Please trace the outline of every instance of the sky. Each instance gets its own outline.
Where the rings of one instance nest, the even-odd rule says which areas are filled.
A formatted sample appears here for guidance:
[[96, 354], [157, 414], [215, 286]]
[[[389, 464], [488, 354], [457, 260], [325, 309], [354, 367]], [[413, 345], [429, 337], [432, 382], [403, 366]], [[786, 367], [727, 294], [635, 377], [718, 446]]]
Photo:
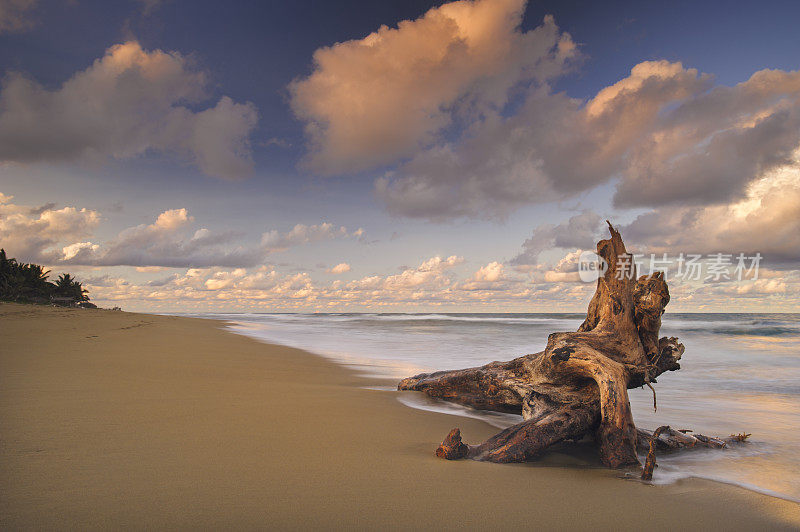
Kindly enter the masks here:
[[672, 297], [669, 310], [692, 312], [800, 312], [800, 69], [799, 4], [795, 2], [527, 2], [523, 0], [222, 2], [178, 0], [0, 0], [0, 246], [15, 258], [78, 276], [98, 305], [136, 311], [179, 312], [571, 312], [584, 310], [594, 288], [577, 270], [611, 223], [618, 227], [644, 273], [666, 269]]

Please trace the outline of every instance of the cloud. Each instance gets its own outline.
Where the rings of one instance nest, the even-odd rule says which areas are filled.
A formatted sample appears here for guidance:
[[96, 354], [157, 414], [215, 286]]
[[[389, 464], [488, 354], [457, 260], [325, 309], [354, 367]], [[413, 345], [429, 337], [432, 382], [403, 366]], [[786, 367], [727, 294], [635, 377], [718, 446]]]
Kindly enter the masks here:
[[478, 291], [489, 292], [511, 292], [529, 289], [525, 278], [517, 275], [510, 275], [506, 270], [505, 265], [497, 261], [493, 261], [481, 267], [474, 273], [472, 277], [463, 282], [456, 285], [457, 290], [472, 292]]
[[117, 278], [112, 278], [109, 274], [104, 274], [104, 275], [85, 277], [82, 279], [83, 285], [90, 285], [98, 287], [106, 288], [128, 284], [125, 280]]
[[394, 302], [413, 301], [419, 303], [431, 300], [451, 299], [455, 296], [447, 291], [453, 284], [452, 269], [463, 262], [463, 258], [456, 256], [445, 257], [436, 256], [423, 261], [416, 268], [406, 268], [399, 274], [384, 276], [371, 276], [348, 282], [337, 280], [326, 286], [316, 285], [307, 272], [280, 274], [268, 266], [249, 269], [192, 268], [183, 274], [140, 284], [123, 283], [107, 277], [97, 278], [97, 284], [87, 284], [94, 299], [101, 301], [129, 301], [133, 300], [183, 302], [191, 301], [244, 302], [263, 306], [267, 304], [282, 308], [305, 308], [311, 305], [327, 306], [332, 303], [375, 304], [379, 306]]
[[554, 248], [567, 249], [593, 249], [600, 233], [604, 228], [601, 217], [595, 213], [588, 211], [571, 217], [566, 223], [556, 225], [550, 224], [541, 225], [534, 229], [532, 236], [524, 241], [522, 246], [523, 251], [508, 262], [514, 265], [534, 265], [539, 263], [539, 254], [543, 251]]
[[[742, 253], [749, 257], [759, 253], [764, 257], [764, 263], [772, 267], [793, 269], [800, 263], [800, 185], [800, 149], [797, 149], [787, 164], [765, 171], [761, 177], [749, 183], [742, 198], [731, 202], [704, 206], [661, 206], [638, 215], [632, 222], [619, 227], [630, 250], [648, 255], [654, 253], [660, 255], [665, 253], [672, 257], [687, 254], [711, 255], [717, 253], [731, 254], [735, 257]], [[564, 223], [539, 225], [522, 245], [522, 252], [508, 262], [524, 271], [541, 270], [541, 253], [552, 249], [593, 250], [597, 239], [605, 237], [602, 216], [587, 210]], [[556, 270], [548, 276], [550, 280], [567, 279]]]
[[[618, 227], [625, 238], [629, 251], [643, 255], [643, 266], [647, 268], [651, 254], [658, 260], [665, 254], [671, 262], [662, 266], [655, 265], [656, 269], [667, 269], [675, 274], [678, 267], [677, 257], [695, 254], [709, 260], [718, 253], [730, 255], [733, 268], [737, 263], [739, 255], [743, 253], [747, 265], [756, 254], [762, 255], [760, 278], [765, 268], [772, 268], [774, 283], [741, 284], [712, 292], [715, 297], [736, 291], [746, 294], [764, 293], [770, 287], [777, 293], [782, 281], [794, 275], [800, 263], [800, 173], [800, 148], [788, 164], [766, 171], [763, 176], [748, 185], [743, 199], [718, 205], [698, 206], [663, 206], [640, 214], [632, 222]], [[596, 240], [605, 237], [601, 216], [587, 210], [558, 225], [548, 224], [538, 226], [524, 243], [522, 252], [508, 262], [516, 271], [528, 273], [534, 279], [554, 283], [577, 282], [577, 260], [582, 250], [593, 250]], [[551, 250], [570, 250], [556, 263], [550, 263], [540, 255]], [[700, 293], [697, 286], [682, 287], [683, 280], [676, 278], [671, 281], [676, 290], [685, 290], [684, 295]], [[696, 304], [700, 300], [686, 300]]]
[[[167, 231], [172, 231], [181, 227], [194, 220], [193, 217], [188, 216], [188, 212], [184, 207], [179, 209], [173, 209], [165, 211], [158, 216], [155, 222], [151, 227], [155, 229], [159, 229]], [[206, 234], [199, 231], [208, 231], [206, 230], [199, 230], [197, 235], [202, 235]]]
[[285, 234], [274, 230], [264, 233], [259, 244], [248, 246], [234, 246], [236, 239], [241, 235], [234, 232], [215, 232], [203, 227], [195, 231], [189, 239], [183, 232], [194, 220], [185, 209], [173, 209], [161, 213], [153, 224], [144, 224], [122, 230], [118, 236], [102, 246], [95, 245], [90, 242], [75, 244], [64, 249], [64, 261], [69, 263], [102, 266], [123, 265], [145, 267], [186, 267], [197, 268], [220, 267], [251, 267], [262, 263], [270, 253], [285, 251], [293, 247], [326, 240], [361, 235], [358, 231], [350, 234], [344, 226], [337, 227], [329, 223], [314, 225], [297, 224]]
[[714, 86], [711, 76], [674, 62], [648, 61], [634, 66], [629, 76], [602, 90], [586, 102], [553, 92], [546, 86], [529, 88], [519, 111], [509, 116], [487, 113], [454, 141], [433, 145], [375, 181], [375, 192], [393, 214], [439, 220], [460, 217], [503, 217], [523, 205], [564, 199], [612, 180], [618, 182], [614, 202], [621, 207], [723, 203], [743, 198], [749, 184], [771, 170], [787, 163], [800, 143], [800, 71], [760, 70], [746, 81], [732, 87]]
[[759, 251], [770, 265], [796, 266], [800, 260], [800, 174], [800, 150], [797, 150], [791, 163], [766, 171], [763, 176], [749, 184], [741, 200], [722, 205], [678, 207], [662, 207], [639, 216], [629, 225], [621, 229], [626, 238], [639, 244], [649, 252], [674, 254], [683, 253], [744, 253], [750, 257]]
[[[669, 60], [645, 61], [633, 66], [628, 76], [598, 91], [593, 97], [583, 101], [552, 90], [550, 83], [564, 74], [579, 55], [569, 35], [561, 32], [551, 16], [537, 29], [523, 33], [519, 26], [526, 6], [523, 0], [480, 0], [452, 2], [433, 9], [418, 19], [400, 22], [396, 28], [383, 27], [368, 36], [315, 51], [313, 73], [290, 84], [293, 110], [305, 124], [309, 144], [308, 165], [320, 173], [356, 172], [389, 165], [390, 169], [375, 181], [375, 193], [392, 214], [441, 221], [458, 217], [503, 218], [520, 206], [566, 199], [608, 182], [616, 182], [615, 206], [625, 208], [724, 204], [744, 199], [749, 185], [776, 168], [786, 164], [800, 144], [800, 71], [762, 70], [735, 86], [716, 85], [711, 75]], [[521, 105], [507, 106], [511, 94], [522, 95]]]
[[504, 267], [501, 263], [494, 261], [480, 268], [476, 273], [474, 277], [476, 281], [494, 282], [500, 280], [504, 275]]
[[[47, 203], [35, 208], [32, 208], [29, 210], [29, 214], [34, 215], [39, 215], [46, 211], [49, 211], [55, 209], [56, 205], [54, 202], [49, 202]], [[2, 203], [2, 197], [0, 197], [0, 203]]]
[[423, 261], [416, 268], [408, 267], [403, 267], [401, 273], [387, 276], [370, 276], [343, 284], [339, 281], [332, 283], [331, 288], [346, 300], [362, 299], [367, 293], [373, 297], [387, 297], [392, 293], [394, 298], [418, 299], [428, 292], [445, 290], [454, 282], [448, 272], [454, 267], [464, 262], [463, 257], [453, 255], [445, 258], [436, 256]]
[[720, 86], [688, 99], [675, 109], [660, 117], [655, 126], [630, 152], [622, 181], [617, 191], [615, 203], [621, 206], [657, 206], [665, 203], [700, 204], [716, 203], [743, 198], [748, 185], [773, 169], [791, 162], [793, 153], [800, 144], [800, 71], [786, 72], [775, 70], [764, 70], [754, 74], [750, 79], [733, 87]]
[[337, 227], [330, 223], [326, 222], [316, 225], [297, 224], [289, 232], [281, 233], [277, 230], [272, 230], [262, 235], [261, 243], [263, 247], [271, 252], [283, 251], [295, 246], [319, 241], [352, 236], [360, 239], [364, 233], [363, 229], [356, 230], [352, 235], [348, 235], [347, 229], [343, 226]]
[[335, 274], [340, 274], [348, 272], [351, 270], [351, 266], [346, 263], [340, 263], [325, 271], [328, 273]]
[[252, 104], [238, 104], [228, 97], [223, 95], [215, 107], [196, 113], [192, 137], [190, 143], [190, 150], [194, 155], [197, 166], [208, 175], [231, 178], [247, 176], [252, 172], [253, 164], [248, 136], [257, 124], [257, 112]]
[[413, 154], [420, 148], [437, 140], [441, 132], [455, 123], [468, 122], [488, 110], [503, 108], [508, 101], [510, 90], [521, 83], [542, 82], [561, 73], [568, 61], [577, 56], [577, 50], [569, 35], [560, 33], [551, 16], [540, 27], [524, 33], [520, 28], [526, 0], [462, 0], [431, 9], [418, 19], [400, 21], [395, 29], [383, 26], [363, 39], [343, 42], [315, 51], [313, 73], [290, 84], [291, 105], [298, 118], [305, 122], [310, 148], [307, 163], [315, 171], [325, 174], [361, 171], [392, 163]]
[[34, 25], [34, 21], [30, 18], [30, 11], [37, 6], [38, 0], [0, 0], [0, 34], [18, 32], [24, 31], [29, 29]]
[[63, 255], [60, 260], [70, 261], [80, 254], [81, 255], [89, 255], [93, 254], [99, 250], [100, 246], [91, 242], [78, 242], [63, 247], [62, 250]]
[[578, 263], [582, 250], [579, 249], [568, 253], [563, 257], [551, 268], [546, 269], [544, 273], [544, 280], [551, 283], [568, 282], [580, 282], [580, 277], [578, 273]]
[[[578, 282], [576, 270], [580, 250], [568, 252], [554, 267], [543, 266], [531, 275], [520, 275], [506, 270], [506, 266], [496, 261], [489, 262], [467, 277], [460, 276], [457, 269], [465, 260], [457, 256], [444, 257], [438, 256], [421, 261], [417, 267], [404, 267], [399, 275], [371, 275], [350, 282], [338, 279], [328, 282], [317, 282], [305, 271], [282, 273], [267, 265], [254, 268], [194, 268], [166, 277], [132, 283], [122, 278], [108, 275], [90, 279], [87, 285], [94, 300], [103, 303], [131, 305], [149, 309], [183, 309], [212, 310], [229, 309], [323, 311], [327, 309], [375, 310], [432, 309], [504, 309], [549, 311], [553, 309], [583, 311], [595, 284]], [[750, 308], [794, 308], [798, 300], [796, 295], [800, 282], [799, 272], [778, 272], [764, 269], [758, 280], [735, 283], [696, 284], [672, 283], [670, 287], [680, 308], [691, 310], [695, 304], [705, 309], [724, 309], [732, 296]]]
[[6, 74], [0, 92], [0, 160], [23, 163], [41, 161], [61, 161], [92, 157], [132, 158], [152, 151], [176, 155], [192, 162], [205, 174], [225, 178], [238, 178], [250, 174], [253, 166], [248, 138], [257, 123], [257, 110], [251, 103], [239, 104], [224, 95], [214, 106], [198, 111], [193, 110], [206, 99], [207, 75], [193, 67], [191, 61], [177, 52], [145, 51], [135, 40], [112, 46], [89, 67], [76, 73], [55, 90], [50, 90], [19, 73]]
[[[420, 268], [410, 268], [405, 276], [371, 276], [348, 282], [337, 280], [326, 283], [316, 283], [307, 272], [281, 273], [270, 267], [225, 269], [213, 268], [193, 269], [167, 277], [136, 283], [110, 275], [90, 278], [85, 282], [94, 301], [104, 304], [153, 309], [213, 310], [227, 309], [321, 311], [328, 309], [344, 310], [463, 309], [482, 308], [549, 311], [555, 308], [582, 312], [595, 287], [592, 283], [575, 282], [573, 253], [569, 253], [558, 270], [550, 270], [551, 280], [542, 282], [520, 276], [488, 274], [494, 281], [476, 279], [478, 272], [461, 282], [448, 266], [437, 272], [427, 270], [425, 278], [418, 276]], [[698, 309], [724, 310], [733, 296], [744, 309], [794, 309], [799, 301], [797, 297], [800, 279], [797, 271], [774, 274], [765, 270], [764, 276], [753, 282], [705, 284], [695, 287], [672, 283], [674, 311]], [[489, 272], [502, 268], [489, 263], [477, 271]], [[447, 264], [446, 260], [439, 259], [438, 264]]]
[[[451, 283], [451, 279], [445, 272], [455, 266], [464, 262], [463, 257], [453, 255], [446, 258], [438, 256], [425, 260], [416, 268], [406, 268], [399, 274], [391, 275], [382, 280], [379, 284], [383, 289], [392, 291], [397, 290], [401, 291], [412, 289], [418, 290], [424, 287], [431, 289], [440, 289]], [[366, 286], [373, 286], [373, 278], [365, 278]], [[357, 282], [352, 286], [359, 286]]]
[[163, 211], [152, 224], [142, 224], [124, 229], [114, 238], [107, 242], [99, 244], [88, 241], [71, 244], [63, 248], [60, 263], [81, 265], [104, 266], [173, 267], [251, 266], [258, 264], [266, 254], [259, 248], [230, 247], [239, 234], [232, 232], [213, 232], [205, 228], [194, 231], [191, 237], [185, 236], [185, 231], [195, 221], [185, 208]]
[[96, 211], [71, 207], [56, 209], [52, 203], [39, 208], [33, 208], [12, 203], [13, 196], [0, 194], [0, 245], [10, 254], [26, 261], [51, 262], [59, 256], [58, 252], [51, 248], [62, 241], [75, 241], [89, 236], [100, 222], [100, 214]]
[[269, 254], [293, 247], [336, 238], [363, 239], [364, 229], [348, 232], [345, 227], [326, 223], [311, 225], [298, 224], [284, 234], [274, 230], [264, 233], [261, 242], [248, 246], [237, 245], [237, 240], [244, 235], [231, 231], [213, 231], [207, 228], [193, 229], [194, 219], [185, 208], [169, 209], [159, 214], [151, 224], [142, 224], [124, 229], [115, 237], [103, 242], [97, 242], [90, 238], [102, 219], [99, 212], [84, 208], [66, 207], [57, 210], [52, 202], [36, 208], [13, 203], [13, 197], [0, 193], [0, 246], [21, 260], [42, 262], [53, 265], [65, 264], [88, 266], [133, 266], [143, 272], [156, 271], [160, 268], [252, 267], [263, 263]]
[[110, 275], [94, 278], [87, 285], [94, 301], [104, 304], [143, 306], [147, 308], [218, 309], [223, 308], [304, 310], [347, 309], [461, 308], [472, 306], [497, 305], [501, 308], [529, 309], [533, 307], [548, 309], [555, 303], [561, 308], [579, 308], [590, 295], [593, 287], [580, 283], [534, 283], [522, 276], [509, 275], [498, 261], [488, 263], [462, 282], [454, 269], [463, 263], [463, 258], [457, 256], [443, 257], [437, 256], [421, 261], [417, 267], [404, 268], [400, 274], [367, 276], [353, 281], [334, 280], [327, 283], [316, 283], [307, 272], [281, 273], [267, 266], [250, 269], [240, 268], [232, 269], [208, 268], [190, 269], [181, 274], [135, 283]]

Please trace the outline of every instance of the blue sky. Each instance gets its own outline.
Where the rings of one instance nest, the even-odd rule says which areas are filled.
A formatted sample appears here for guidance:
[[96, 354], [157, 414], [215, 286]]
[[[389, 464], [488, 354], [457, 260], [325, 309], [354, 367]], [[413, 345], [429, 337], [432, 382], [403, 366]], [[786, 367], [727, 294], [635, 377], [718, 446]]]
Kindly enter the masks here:
[[[527, 310], [583, 308], [590, 288], [575, 282], [575, 251], [592, 248], [606, 217], [626, 228], [637, 251], [664, 253], [764, 253], [764, 278], [746, 283], [675, 283], [686, 310], [720, 310], [736, 300], [742, 309], [796, 310], [798, 301], [797, 180], [799, 5], [795, 2], [537, 2], [482, 0], [475, 2], [191, 2], [179, 0], [116, 2], [0, 0], [0, 144], [0, 192], [6, 196], [0, 215], [0, 243], [13, 255], [79, 273], [98, 301], [135, 309], [276, 310]], [[275, 230], [282, 245], [270, 249], [264, 234]], [[737, 86], [766, 68], [774, 72]], [[327, 272], [342, 263], [349, 271]]]

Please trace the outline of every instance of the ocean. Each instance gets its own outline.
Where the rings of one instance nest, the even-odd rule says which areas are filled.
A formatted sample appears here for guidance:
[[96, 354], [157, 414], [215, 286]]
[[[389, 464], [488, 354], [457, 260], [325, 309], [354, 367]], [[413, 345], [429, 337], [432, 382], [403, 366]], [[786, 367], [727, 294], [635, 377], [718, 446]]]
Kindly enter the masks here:
[[[661, 336], [677, 336], [686, 348], [679, 371], [662, 374], [657, 383], [658, 412], [654, 412], [652, 394], [648, 388], [629, 390], [635, 421], [638, 427], [653, 429], [661, 425], [690, 429], [709, 436], [723, 436], [744, 432], [752, 434], [748, 443], [723, 450], [697, 450], [660, 457], [654, 481], [667, 484], [688, 477], [698, 477], [736, 484], [753, 490], [800, 502], [800, 314], [709, 314], [667, 313], [663, 318]], [[365, 375], [387, 390], [385, 378], [398, 379], [421, 372], [471, 367], [543, 350], [549, 333], [576, 330], [585, 314], [486, 314], [464, 313], [421, 314], [249, 314], [192, 314], [196, 316], [230, 321], [232, 331], [269, 342], [300, 348], [330, 358]], [[397, 392], [398, 400], [408, 406], [482, 419], [500, 428], [521, 421], [519, 416], [487, 413], [429, 399], [418, 393]]]

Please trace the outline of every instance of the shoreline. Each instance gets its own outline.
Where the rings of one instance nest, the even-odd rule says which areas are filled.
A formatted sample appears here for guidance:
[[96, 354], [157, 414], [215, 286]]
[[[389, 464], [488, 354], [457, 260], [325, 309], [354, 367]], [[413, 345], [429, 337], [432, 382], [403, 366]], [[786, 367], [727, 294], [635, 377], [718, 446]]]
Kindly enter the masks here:
[[[464, 419], [476, 419], [492, 426], [498, 432], [520, 421], [511, 422], [504, 418], [513, 415], [477, 410], [454, 403], [439, 401], [417, 392], [397, 392], [396, 385], [399, 379], [368, 372], [372, 370], [371, 366], [362, 363], [346, 362], [343, 358], [332, 355], [327, 355], [265, 339], [257, 335], [248, 334], [242, 322], [233, 322], [228, 319], [194, 316], [200, 319], [208, 319], [225, 324], [224, 330], [235, 334], [254, 339], [266, 345], [276, 345], [299, 349], [334, 363], [339, 366], [372, 383], [364, 388], [396, 394], [397, 401], [408, 408], [428, 412], [448, 415]], [[695, 473], [691, 473], [670, 481], [660, 482], [656, 479], [650, 484], [667, 486], [688, 479], [694, 479], [713, 482], [743, 489], [752, 492], [793, 503], [800, 504], [800, 498], [751, 483], [741, 482], [711, 475], [705, 476]], [[418, 370], [421, 371], [439, 371], [436, 369]], [[644, 461], [645, 454], [641, 454], [640, 458]], [[746, 313], [729, 313], [733, 314], [748, 314]]]
[[689, 479], [663, 486], [621, 481], [619, 473], [594, 466], [590, 458], [555, 452], [532, 464], [495, 464], [443, 461], [432, 452], [451, 427], [459, 426], [468, 441], [477, 441], [497, 431], [484, 421], [412, 408], [398, 402], [396, 393], [365, 389], [376, 381], [313, 353], [256, 340], [228, 330], [221, 320], [95, 310], [67, 309], [1, 304], [0, 319], [4, 344], [0, 357], [0, 420], [2, 424], [0, 524], [4, 527], [225, 526], [400, 528], [411, 520], [419, 526], [445, 528], [537, 525], [543, 528], [721, 526], [728, 528], [764, 527], [794, 529], [800, 526], [800, 504], [711, 480]]

